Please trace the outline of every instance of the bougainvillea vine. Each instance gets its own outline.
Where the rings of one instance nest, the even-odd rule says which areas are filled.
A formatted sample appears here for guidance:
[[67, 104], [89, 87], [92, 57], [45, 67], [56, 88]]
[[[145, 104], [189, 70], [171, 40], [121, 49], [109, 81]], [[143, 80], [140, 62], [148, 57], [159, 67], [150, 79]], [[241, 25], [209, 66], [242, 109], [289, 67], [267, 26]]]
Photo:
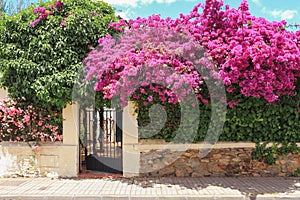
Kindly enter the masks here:
[[[184, 83], [192, 85], [199, 98], [206, 102], [208, 101], [201, 94], [203, 77], [193, 69], [194, 65], [175, 51], [180, 47], [171, 43], [165, 44], [166, 36], [160, 35], [163, 30], [171, 30], [172, 38], [184, 34], [204, 48], [208, 57], [217, 67], [219, 71], [211, 71], [210, 75], [217, 79], [221, 79], [228, 93], [241, 94], [245, 96], [262, 97], [271, 103], [277, 101], [281, 95], [294, 95], [295, 84], [300, 74], [300, 60], [299, 41], [300, 31], [292, 32], [285, 29], [286, 21], [270, 22], [263, 18], [258, 18], [250, 14], [247, 1], [243, 0], [238, 9], [231, 8], [227, 4], [223, 10], [223, 1], [217, 0], [206, 0], [205, 4], [197, 4], [188, 16], [181, 14], [179, 18], [173, 20], [169, 18], [161, 19], [158, 15], [126, 21], [124, 19], [110, 26], [123, 33], [119, 40], [115, 40], [110, 35], [99, 39], [100, 48], [90, 53], [85, 62], [88, 74], [87, 79], [96, 76], [98, 80], [95, 86], [95, 90], [102, 91], [105, 98], [109, 99], [114, 95], [124, 91], [116, 89], [124, 84], [119, 82], [120, 78], [134, 75], [145, 66], [162, 66], [166, 65], [174, 70], [184, 78]], [[153, 94], [144, 92], [149, 91], [158, 93], [160, 100], [175, 104], [179, 100], [166, 88], [159, 85], [148, 84], [147, 88], [141, 88], [140, 92], [148, 96], [147, 101], [153, 101]], [[239, 101], [232, 101], [229, 106], [233, 107]], [[137, 31], [145, 31], [149, 34], [136, 34]], [[157, 29], [156, 34], [148, 31], [152, 28]], [[134, 99], [140, 99], [139, 94], [133, 94]], [[159, 37], [160, 44], [153, 45], [153, 41], [157, 41]], [[159, 78], [159, 73], [155, 73], [155, 78]], [[176, 85], [181, 88], [183, 83]], [[203, 12], [198, 12], [201, 7]]]

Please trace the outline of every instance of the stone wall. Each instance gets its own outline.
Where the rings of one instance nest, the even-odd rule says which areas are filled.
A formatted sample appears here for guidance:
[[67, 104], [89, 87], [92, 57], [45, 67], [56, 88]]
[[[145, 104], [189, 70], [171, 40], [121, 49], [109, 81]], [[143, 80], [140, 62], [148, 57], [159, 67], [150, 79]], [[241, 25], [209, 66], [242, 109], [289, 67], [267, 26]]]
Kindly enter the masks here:
[[143, 144], [139, 146], [140, 152], [140, 176], [175, 176], [179, 177], [190, 176], [194, 177], [213, 176], [291, 176], [300, 166], [300, 154], [290, 154], [282, 157], [273, 165], [269, 165], [252, 159], [251, 153], [255, 148], [255, 144], [251, 143], [218, 143], [207, 155], [201, 158], [196, 145], [192, 145], [187, 151], [175, 151], [176, 148], [170, 149], [158, 148], [164, 146], [152, 144], [153, 145], [147, 145]]

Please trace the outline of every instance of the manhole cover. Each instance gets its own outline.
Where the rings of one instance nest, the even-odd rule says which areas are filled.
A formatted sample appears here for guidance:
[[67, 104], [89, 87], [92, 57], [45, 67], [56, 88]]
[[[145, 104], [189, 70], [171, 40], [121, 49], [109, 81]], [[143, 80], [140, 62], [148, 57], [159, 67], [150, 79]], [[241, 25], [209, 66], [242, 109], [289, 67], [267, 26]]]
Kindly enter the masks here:
[[13, 180], [10, 180], [2, 182], [1, 181], [0, 186], [18, 186], [26, 182], [26, 181]]

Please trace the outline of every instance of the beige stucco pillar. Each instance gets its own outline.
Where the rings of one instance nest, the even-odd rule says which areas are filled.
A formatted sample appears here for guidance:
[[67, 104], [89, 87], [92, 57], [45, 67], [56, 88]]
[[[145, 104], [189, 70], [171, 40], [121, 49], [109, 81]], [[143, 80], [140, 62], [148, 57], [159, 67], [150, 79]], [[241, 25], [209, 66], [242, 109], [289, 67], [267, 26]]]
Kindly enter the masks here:
[[79, 139], [79, 105], [77, 104], [71, 104], [73, 105], [68, 104], [63, 110], [63, 120], [64, 118], [63, 125], [63, 144], [76, 145], [78, 145]]
[[7, 90], [6, 90], [2, 88], [0, 88], [0, 99], [4, 99], [4, 98], [8, 97], [8, 93]]
[[137, 176], [139, 175], [140, 161], [140, 153], [137, 149], [136, 147], [138, 144], [138, 132], [137, 115], [134, 111], [134, 105], [132, 101], [128, 102], [128, 106], [123, 109], [123, 176], [126, 177], [130, 177]]
[[72, 177], [77, 176], [77, 175], [79, 171], [79, 106], [80, 105], [76, 104], [69, 105], [71, 104], [67, 105], [65, 109], [63, 109], [63, 145], [65, 148], [61, 149], [65, 152], [62, 152], [60, 160], [61, 161], [60, 172], [61, 176]]

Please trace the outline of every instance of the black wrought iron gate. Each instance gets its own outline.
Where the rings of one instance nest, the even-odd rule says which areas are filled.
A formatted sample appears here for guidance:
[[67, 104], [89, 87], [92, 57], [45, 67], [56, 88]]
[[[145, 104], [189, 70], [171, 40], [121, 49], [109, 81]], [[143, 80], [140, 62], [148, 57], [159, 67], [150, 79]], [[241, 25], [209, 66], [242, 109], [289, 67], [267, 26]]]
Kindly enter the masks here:
[[106, 108], [96, 109], [92, 109], [81, 109], [80, 114], [80, 128], [81, 136], [80, 138], [82, 146], [85, 150], [84, 156], [84, 160], [87, 170], [92, 170], [113, 173], [122, 173], [122, 110], [112, 109]]

